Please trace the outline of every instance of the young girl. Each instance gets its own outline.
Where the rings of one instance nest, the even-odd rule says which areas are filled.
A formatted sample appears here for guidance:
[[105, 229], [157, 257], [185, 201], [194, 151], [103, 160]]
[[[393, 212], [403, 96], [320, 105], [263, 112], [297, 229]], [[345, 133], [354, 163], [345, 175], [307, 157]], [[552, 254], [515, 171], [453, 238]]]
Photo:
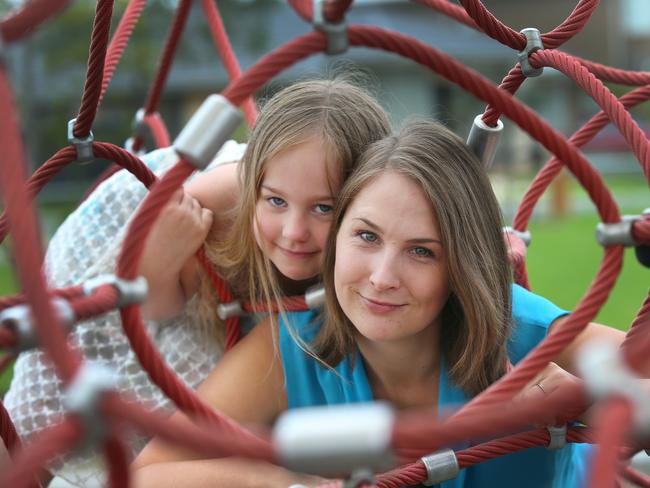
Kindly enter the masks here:
[[[279, 284], [270, 286], [279, 293], [299, 293], [316, 276], [338, 186], [367, 144], [389, 133], [388, 118], [377, 102], [360, 88], [342, 79], [296, 83], [275, 94], [263, 108], [243, 156], [243, 146], [229, 141], [207, 171], [194, 178], [168, 207], [149, 240], [142, 267], [150, 283], [150, 299], [143, 308], [149, 313], [148, 330], [163, 358], [189, 386], [195, 387], [205, 378], [221, 355], [223, 333], [211, 302], [203, 297], [213, 295], [210, 290], [184, 308], [196, 289], [198, 272], [192, 257], [212, 227], [208, 249], [232, 229], [232, 236], [223, 254], [221, 271], [251, 269], [250, 274], [271, 266], [261, 253], [249, 254], [248, 249], [257, 247], [252, 235], [252, 215], [257, 214], [261, 224], [259, 239], [278, 272]], [[79, 283], [98, 275], [112, 273], [129, 222], [147, 189], [127, 171], [120, 171], [105, 182], [60, 226], [47, 249], [46, 270], [51, 285], [61, 287]], [[20, 354], [5, 403], [23, 440], [29, 443], [40, 431], [60, 421], [64, 413], [62, 386], [44, 354], [36, 350]], [[76, 325], [70, 340], [90, 359], [108, 365], [119, 374], [121, 390], [152, 409], [168, 409], [172, 406], [140, 366], [122, 330], [118, 311]], [[102, 454], [87, 450], [50, 466], [54, 473], [75, 486], [103, 486]], [[159, 176], [178, 161], [174, 151], [170, 148], [149, 153], [143, 160]], [[242, 274], [242, 279], [233, 281], [240, 296], [264, 296], [256, 287], [256, 281]], [[144, 446], [143, 438], [130, 443], [135, 454]], [[202, 316], [208, 330], [200, 330], [193, 318]], [[214, 340], [206, 340], [206, 331]]]
[[[539, 342], [566, 312], [512, 284], [502, 234], [499, 208], [483, 168], [461, 140], [437, 124], [421, 122], [408, 125], [399, 135], [371, 144], [339, 194], [329, 244], [325, 246], [324, 279], [328, 298], [323, 319], [316, 311], [287, 313], [288, 324], [279, 318], [280, 355], [275, 351], [271, 321], [259, 325], [222, 360], [198, 392], [220, 411], [241, 422], [271, 424], [283, 410], [302, 406], [360, 402], [383, 398], [401, 409], [425, 407], [439, 411], [462, 403], [494, 382], [505, 372], [507, 358], [516, 363]], [[205, 460], [154, 439], [135, 461], [136, 486], [287, 486], [292, 483], [317, 485], [321, 480], [264, 464], [234, 459]], [[571, 445], [559, 451], [536, 449], [507, 456], [463, 471], [456, 479], [442, 484], [446, 487], [509, 486], [573, 486], [582, 476], [582, 446]], [[620, 342], [622, 334], [594, 324], [557, 358], [557, 365], [540, 374], [523, 394], [550, 393], [573, 369], [573, 355], [581, 343], [598, 334]], [[288, 326], [297, 331], [308, 352], [288, 332]]]

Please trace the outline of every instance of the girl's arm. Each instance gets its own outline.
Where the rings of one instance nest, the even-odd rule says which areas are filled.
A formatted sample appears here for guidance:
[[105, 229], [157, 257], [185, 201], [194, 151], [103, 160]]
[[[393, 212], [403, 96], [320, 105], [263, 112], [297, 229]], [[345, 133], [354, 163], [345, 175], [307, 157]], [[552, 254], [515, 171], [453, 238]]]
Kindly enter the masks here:
[[[264, 320], [224, 357], [198, 390], [198, 394], [209, 404], [227, 416], [242, 424], [270, 425], [280, 413], [286, 409], [286, 397], [282, 364], [274, 344], [274, 335], [269, 320]], [[262, 462], [231, 458], [203, 461], [199, 455], [155, 439], [150, 442], [132, 464], [137, 487], [194, 486], [249, 486], [286, 487], [293, 483], [319, 483], [320, 479], [292, 473], [282, 468]], [[181, 413], [175, 413], [174, 418], [182, 417]]]
[[144, 316], [151, 319], [160, 320], [170, 318], [178, 314], [190, 298], [197, 292], [199, 285], [199, 264], [194, 255], [204, 242], [209, 232], [216, 236], [223, 235], [229, 229], [232, 210], [237, 203], [239, 192], [236, 170], [238, 164], [225, 164], [197, 177], [164, 208], [149, 234], [138, 272], [147, 279], [149, 286], [148, 298], [142, 307]]

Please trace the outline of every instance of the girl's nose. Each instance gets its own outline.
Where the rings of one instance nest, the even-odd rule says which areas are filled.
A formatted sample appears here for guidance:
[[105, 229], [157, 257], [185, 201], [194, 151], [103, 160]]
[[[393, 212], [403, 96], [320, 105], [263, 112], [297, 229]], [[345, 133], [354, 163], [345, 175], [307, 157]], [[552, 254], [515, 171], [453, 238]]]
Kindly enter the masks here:
[[283, 226], [283, 230], [282, 234], [285, 239], [292, 241], [304, 241], [308, 239], [310, 234], [308, 224], [305, 218], [298, 212], [290, 212], [285, 221]]

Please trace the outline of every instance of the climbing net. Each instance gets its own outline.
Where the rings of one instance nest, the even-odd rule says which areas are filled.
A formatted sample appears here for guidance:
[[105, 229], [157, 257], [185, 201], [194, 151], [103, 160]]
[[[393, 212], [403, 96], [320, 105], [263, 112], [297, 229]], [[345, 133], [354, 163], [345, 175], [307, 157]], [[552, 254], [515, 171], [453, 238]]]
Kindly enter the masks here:
[[[216, 45], [231, 80], [225, 91], [208, 99], [172, 145], [181, 160], [159, 179], [138, 157], [148, 130], [159, 148], [172, 144], [157, 107], [193, 1], [181, 0], [160, 61], [157, 77], [138, 116], [128, 151], [113, 144], [93, 140], [91, 128], [110, 80], [146, 2], [131, 0], [110, 42], [108, 41], [114, 0], [97, 0], [86, 80], [78, 116], [69, 123], [69, 142], [27, 179], [17, 113], [4, 65], [0, 64], [0, 179], [6, 209], [0, 220], [0, 240], [11, 232], [18, 277], [24, 289], [20, 295], [0, 298], [0, 347], [4, 348], [3, 369], [16, 353], [38, 347], [45, 351], [68, 392], [63, 422], [45, 429], [31, 446], [24, 449], [10, 418], [0, 402], [0, 433], [13, 461], [0, 476], [0, 486], [40, 486], [34, 474], [55, 455], [89, 443], [103, 448], [109, 468], [108, 485], [128, 487], [128, 455], [122, 435], [127, 424], [210, 457], [243, 456], [298, 468], [311, 461], [299, 458], [304, 450], [285, 443], [281, 434], [254, 434], [214, 411], [181, 382], [161, 358], [145, 330], [139, 307], [147, 289], [136, 273], [146, 237], [165, 203], [195, 169], [205, 167], [238, 123], [234, 107], [241, 106], [250, 126], [257, 114], [251, 95], [278, 73], [310, 55], [322, 52], [339, 53], [349, 48], [366, 47], [394, 53], [419, 63], [488, 104], [484, 113], [476, 119], [468, 142], [486, 161], [502, 115], [516, 123], [554, 155], [535, 177], [516, 213], [512, 228], [506, 231], [517, 282], [527, 287], [525, 233], [535, 204], [565, 165], [586, 190], [601, 218], [598, 236], [605, 253], [590, 287], [567, 320], [504, 377], [445, 420], [426, 414], [391, 415], [382, 445], [367, 446], [366, 458], [354, 458], [363, 466], [373, 465], [390, 451], [401, 467], [373, 478], [355, 474], [346, 486], [392, 487], [445, 480], [461, 469], [505, 454], [537, 446], [559, 447], [567, 442], [588, 442], [600, 444], [592, 464], [591, 486], [611, 486], [618, 475], [642, 486], [650, 486], [650, 479], [628, 467], [626, 460], [649, 443], [642, 435], [650, 426], [647, 396], [638, 389], [638, 373], [648, 366], [644, 352], [650, 347], [650, 297], [645, 300], [619, 351], [592, 351], [585, 383], [569, 383], [541, 400], [512, 403], [504, 417], [503, 406], [583, 330], [605, 302], [621, 269], [624, 247], [635, 246], [640, 263], [650, 265], [650, 214], [622, 219], [614, 199], [598, 173], [578, 150], [610, 122], [618, 128], [637, 158], [645, 176], [650, 181], [649, 141], [627, 111], [650, 97], [650, 73], [622, 71], [569, 55], [557, 49], [582, 30], [599, 3], [595, 0], [580, 0], [564, 22], [546, 34], [530, 28], [518, 33], [499, 21], [477, 0], [459, 0], [460, 7], [443, 0], [416, 1], [489, 36], [518, 52], [518, 61], [498, 87], [444, 53], [409, 36], [372, 26], [346, 24], [345, 17], [352, 0], [288, 0], [292, 8], [316, 29], [269, 53], [242, 74], [228, 40], [214, 1], [200, 1]], [[42, 268], [42, 250], [32, 199], [57, 172], [74, 161], [86, 161], [98, 156], [116, 163], [103, 177], [125, 167], [150, 190], [130, 224], [119, 255], [115, 274], [64, 288], [48, 288]], [[195, 423], [179, 424], [119, 396], [112, 373], [85, 359], [66, 342], [66, 334], [78, 321], [119, 309], [124, 331], [136, 356], [155, 384]], [[527, 77], [539, 75], [544, 66], [554, 68], [570, 78], [597, 102], [602, 110], [567, 140], [513, 96]], [[0, 39], [6, 44], [17, 42], [68, 5], [68, 0], [31, 0], [0, 21]], [[237, 312], [261, 310], [259, 303], [238, 303], [201, 254], [222, 306], [220, 312], [227, 321], [226, 349], [239, 339]], [[575, 418], [593, 398], [602, 405], [592, 427], [531, 428], [552, 413], [561, 425]], [[336, 445], [338, 456], [323, 442], [319, 456], [330, 461], [345, 458], [345, 448], [356, 454], [365, 447]], [[284, 307], [289, 310], [305, 309], [318, 297], [287, 297]], [[617, 99], [602, 82], [638, 87]], [[491, 439], [457, 452], [441, 449], [470, 439]], [[334, 472], [353, 471], [354, 466], [335, 465]]]

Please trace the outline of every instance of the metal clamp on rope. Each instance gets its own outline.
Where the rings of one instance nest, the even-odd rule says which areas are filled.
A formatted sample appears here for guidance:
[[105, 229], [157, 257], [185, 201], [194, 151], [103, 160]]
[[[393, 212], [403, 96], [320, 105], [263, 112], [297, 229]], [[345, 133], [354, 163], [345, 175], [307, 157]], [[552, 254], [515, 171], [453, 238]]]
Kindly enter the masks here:
[[312, 22], [315, 29], [325, 34], [327, 41], [326, 54], [333, 55], [345, 53], [349, 47], [349, 41], [347, 24], [344, 18], [338, 23], [328, 22], [325, 18], [324, 13], [326, 0], [313, 0], [312, 5]]
[[534, 68], [530, 65], [529, 58], [530, 55], [539, 50], [543, 50], [544, 48], [541, 38], [541, 35], [539, 30], [535, 28], [525, 28], [520, 31], [526, 38], [526, 45], [523, 50], [518, 53], [518, 60], [523, 74], [527, 77], [535, 77], [540, 76], [543, 72], [543, 68]]
[[394, 421], [394, 412], [387, 403], [368, 403], [364, 404], [302, 408], [285, 412], [277, 422], [273, 432], [274, 444], [284, 465], [292, 470], [329, 476], [339, 476], [345, 473], [350, 473], [362, 467], [380, 472], [391, 467], [393, 463], [393, 456], [390, 446], [391, 437]]
[[108, 433], [106, 424], [103, 420], [99, 410], [101, 398], [105, 393], [116, 390], [118, 383], [118, 376], [113, 370], [100, 363], [88, 361], [82, 364], [73, 380], [66, 388], [63, 401], [66, 412], [78, 416], [82, 422], [85, 430], [85, 437], [82, 447], [91, 447], [103, 441]]
[[427, 472], [427, 479], [422, 484], [426, 486], [432, 486], [455, 478], [460, 471], [457, 459], [455, 453], [452, 449], [443, 449], [421, 458], [421, 460], [425, 467]]
[[549, 443], [546, 448], [549, 450], [557, 450], [561, 449], [565, 447], [567, 443], [566, 439], [567, 437], [567, 426], [565, 423], [564, 425], [554, 426], [546, 426], [549, 433]]
[[235, 107], [222, 95], [213, 94], [207, 97], [182, 130], [173, 143], [174, 148], [181, 158], [185, 159], [198, 169], [205, 169], [209, 164], [222, 146], [230, 137], [240, 124], [242, 120], [242, 116], [239, 110]]
[[592, 341], [584, 346], [579, 352], [577, 364], [582, 377], [585, 381], [587, 390], [595, 400], [609, 398], [616, 396], [623, 397], [629, 400], [634, 407], [633, 416], [633, 431], [641, 439], [645, 439], [650, 433], [650, 397], [643, 379], [637, 376], [624, 361], [617, 347], [610, 343], [601, 341]]
[[[14, 352], [18, 353], [38, 347], [39, 343], [34, 325], [34, 320], [30, 306], [22, 304], [11, 307], [4, 310], [0, 313], [0, 326], [5, 327], [13, 331], [16, 337], [16, 343], [14, 347]], [[59, 297], [52, 299], [52, 304], [61, 323], [65, 327], [66, 331], [70, 330], [76, 321], [76, 317], [73, 309], [69, 302]]]
[[[640, 244], [635, 247], [635, 252], [637, 259], [641, 264], [647, 268], [650, 268], [650, 245], [644, 244]], [[650, 208], [647, 208], [642, 212], [642, 216], [646, 218], [646, 222], [650, 223]]]
[[522, 232], [515, 229], [509, 226], [504, 226], [502, 230], [504, 233], [508, 233], [513, 235], [521, 239], [525, 243], [526, 247], [530, 246], [532, 239], [531, 233], [527, 230]]
[[312, 309], [320, 307], [324, 305], [325, 301], [325, 290], [323, 285], [319, 284], [314, 286], [307, 289], [305, 293], [305, 302], [308, 308]]
[[606, 224], [601, 222], [597, 225], [596, 232], [596, 238], [598, 243], [605, 247], [615, 245], [623, 245], [627, 247], [635, 246], [640, 244], [633, 238], [632, 229], [634, 222], [640, 219], [640, 216], [623, 215], [620, 222]]
[[103, 275], [99, 275], [90, 279], [83, 284], [83, 291], [86, 296], [91, 296], [100, 286], [111, 285], [118, 291], [118, 299], [116, 307], [119, 308], [133, 304], [144, 302], [147, 296], [148, 290], [148, 285], [147, 281], [144, 277], [140, 276], [131, 281], [122, 279], [114, 275], [107, 274]]
[[218, 304], [217, 309], [217, 313], [218, 317], [222, 320], [226, 320], [232, 317], [239, 316], [243, 315], [245, 313], [242, 307], [241, 302], [237, 301], [226, 303], [222, 303]]
[[86, 138], [82, 138], [75, 137], [73, 132], [76, 121], [75, 117], [68, 122], [67, 129], [67, 137], [69, 143], [75, 146], [77, 157], [77, 162], [82, 163], [90, 162], [94, 160], [94, 155], [92, 145], [95, 138], [91, 130]]
[[486, 124], [482, 119], [483, 114], [479, 114], [474, 119], [466, 144], [470, 148], [483, 164], [485, 168], [490, 168], [494, 160], [499, 140], [504, 127], [502, 122], [498, 119], [496, 127], [492, 127]]

